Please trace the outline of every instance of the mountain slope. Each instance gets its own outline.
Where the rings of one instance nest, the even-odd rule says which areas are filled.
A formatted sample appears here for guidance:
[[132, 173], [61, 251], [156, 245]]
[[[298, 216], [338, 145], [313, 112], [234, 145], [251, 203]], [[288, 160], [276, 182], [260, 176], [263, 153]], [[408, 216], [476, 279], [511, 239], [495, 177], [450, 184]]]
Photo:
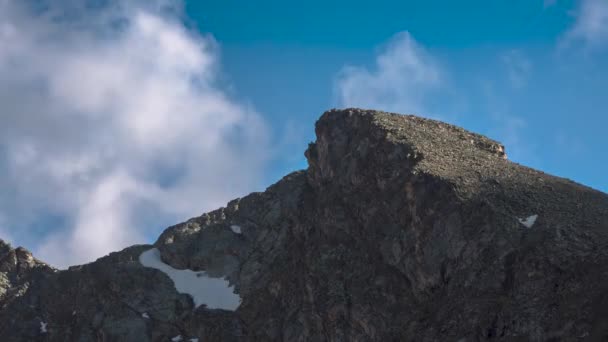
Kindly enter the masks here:
[[[202, 341], [364, 341], [597, 340], [608, 339], [608, 196], [592, 189], [507, 161], [502, 144], [445, 123], [415, 117], [356, 109], [326, 111], [316, 124], [317, 141], [306, 150], [309, 169], [292, 173], [264, 191], [231, 201], [227, 206], [167, 229], [152, 246], [134, 246], [87, 264], [59, 272], [32, 260], [17, 279], [2, 286], [6, 293], [0, 301], [0, 334], [7, 341], [161, 341], [198, 339]], [[212, 293], [196, 293], [198, 284], [222, 280]], [[152, 247], [157, 249], [162, 260], [147, 260]], [[14, 269], [0, 265], [7, 278], [14, 279]], [[228, 311], [236, 297], [238, 308]]]

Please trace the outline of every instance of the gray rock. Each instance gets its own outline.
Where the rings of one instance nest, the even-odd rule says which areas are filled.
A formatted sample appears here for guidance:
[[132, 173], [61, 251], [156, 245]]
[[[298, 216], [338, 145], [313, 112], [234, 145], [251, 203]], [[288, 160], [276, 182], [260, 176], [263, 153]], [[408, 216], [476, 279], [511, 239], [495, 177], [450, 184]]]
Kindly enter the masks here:
[[[479, 341], [484, 340], [563, 341], [608, 340], [608, 196], [593, 189], [507, 161], [504, 146], [490, 139], [441, 122], [416, 117], [356, 109], [326, 111], [316, 125], [317, 141], [306, 150], [309, 169], [292, 173], [264, 191], [231, 201], [227, 206], [168, 228], [152, 246], [134, 246], [87, 264], [59, 272], [34, 259], [29, 252], [0, 243], [0, 335], [3, 341], [168, 341], [175, 336], [210, 341]], [[138, 255], [154, 246], [160, 250], [163, 261], [176, 268], [192, 270], [227, 279], [242, 299], [237, 311], [195, 307], [189, 295], [178, 293], [166, 273], [140, 265]], [[41, 332], [40, 323], [46, 323], [46, 332]]]

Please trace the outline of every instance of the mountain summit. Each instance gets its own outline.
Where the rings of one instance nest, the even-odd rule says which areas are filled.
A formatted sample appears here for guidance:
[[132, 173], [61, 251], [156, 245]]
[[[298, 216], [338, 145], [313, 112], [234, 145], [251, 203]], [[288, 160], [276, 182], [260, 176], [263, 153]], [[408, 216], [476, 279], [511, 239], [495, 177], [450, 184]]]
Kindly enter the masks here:
[[0, 335], [3, 341], [461, 341], [510, 340], [533, 341], [608, 340], [608, 195], [590, 188], [510, 162], [501, 143], [448, 124], [422, 118], [360, 109], [326, 111], [316, 123], [317, 140], [307, 148], [308, 169], [291, 173], [265, 191], [230, 201], [226, 206], [166, 229], [153, 245], [132, 246], [88, 264], [59, 271], [39, 262], [27, 251], [0, 243]]

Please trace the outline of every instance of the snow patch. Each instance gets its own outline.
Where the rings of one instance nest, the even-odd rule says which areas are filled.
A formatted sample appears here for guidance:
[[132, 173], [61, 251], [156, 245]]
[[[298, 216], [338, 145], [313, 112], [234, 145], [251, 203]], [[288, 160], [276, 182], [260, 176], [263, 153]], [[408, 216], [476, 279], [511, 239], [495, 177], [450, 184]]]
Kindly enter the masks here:
[[234, 289], [227, 280], [220, 278], [212, 278], [207, 275], [206, 272], [194, 271], [188, 269], [182, 270], [176, 269], [171, 266], [164, 263], [160, 257], [160, 252], [157, 248], [153, 248], [142, 253], [139, 258], [140, 263], [146, 267], [157, 269], [168, 275], [172, 280], [177, 291], [191, 296], [196, 308], [205, 303], [209, 309], [217, 309], [234, 310], [240, 305], [241, 297], [234, 293]]
[[538, 217], [537, 213], [524, 219], [518, 219], [521, 224], [528, 228], [532, 228]]
[[179, 335], [174, 337], [170, 340], [173, 342], [179, 342], [183, 340], [181, 335]]
[[148, 314], [145, 312], [143, 314], [142, 312], [142, 317], [146, 319], [149, 319], [150, 318]]
[[49, 323], [43, 322], [41, 320], [40, 325], [40, 333], [42, 333], [43, 334], [48, 332], [47, 329], [47, 324]]
[[199, 342], [199, 339], [197, 338], [192, 338], [188, 341], [193, 342]]
[[230, 227], [233, 232], [237, 234], [241, 234], [242, 233], [241, 228], [239, 225], [231, 225]]

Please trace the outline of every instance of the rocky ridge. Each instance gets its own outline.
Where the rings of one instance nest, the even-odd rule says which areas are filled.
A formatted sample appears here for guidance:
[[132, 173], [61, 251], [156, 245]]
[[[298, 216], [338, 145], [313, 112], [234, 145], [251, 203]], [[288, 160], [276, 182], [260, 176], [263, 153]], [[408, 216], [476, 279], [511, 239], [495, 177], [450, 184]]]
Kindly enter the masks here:
[[[326, 111], [316, 124], [317, 139], [306, 151], [309, 169], [291, 173], [265, 191], [231, 201], [224, 207], [168, 228], [153, 245], [133, 246], [87, 264], [58, 271], [33, 258], [29, 252], [0, 243], [0, 335], [3, 341], [385, 341], [474, 341], [497, 340], [546, 341], [596, 341], [608, 339], [608, 196], [593, 189], [510, 162], [501, 143], [444, 123], [417, 117], [357, 109]], [[156, 247], [166, 267], [191, 270], [212, 278], [224, 278], [241, 300], [236, 311], [195, 305], [190, 295], [177, 292], [173, 280], [164, 272], [142, 265], [140, 255]]]

